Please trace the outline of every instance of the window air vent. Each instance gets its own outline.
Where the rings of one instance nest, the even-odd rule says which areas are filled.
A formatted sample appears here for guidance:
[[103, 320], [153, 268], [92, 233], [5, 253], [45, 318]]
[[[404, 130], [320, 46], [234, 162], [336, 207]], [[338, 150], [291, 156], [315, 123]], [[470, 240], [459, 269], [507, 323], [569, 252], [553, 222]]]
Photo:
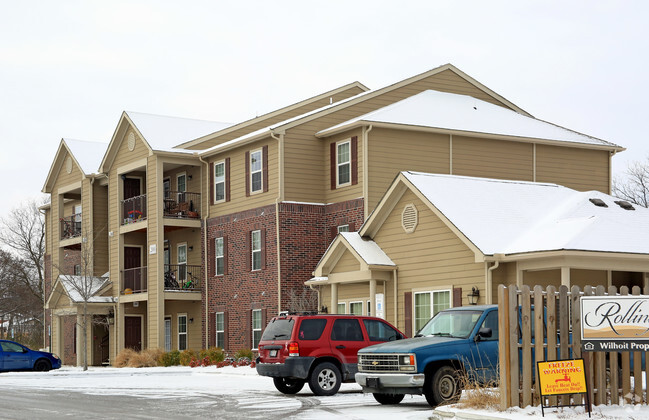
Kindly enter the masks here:
[[620, 200], [619, 201], [615, 201], [615, 203], [625, 210], [635, 210], [635, 209], [632, 204], [626, 201]]
[[602, 200], [598, 198], [591, 198], [588, 200], [596, 206], [601, 207], [608, 207], [608, 205]]
[[418, 222], [418, 213], [416, 208], [413, 204], [409, 204], [404, 207], [402, 214], [402, 227], [406, 233], [410, 233], [414, 232], [417, 226]]

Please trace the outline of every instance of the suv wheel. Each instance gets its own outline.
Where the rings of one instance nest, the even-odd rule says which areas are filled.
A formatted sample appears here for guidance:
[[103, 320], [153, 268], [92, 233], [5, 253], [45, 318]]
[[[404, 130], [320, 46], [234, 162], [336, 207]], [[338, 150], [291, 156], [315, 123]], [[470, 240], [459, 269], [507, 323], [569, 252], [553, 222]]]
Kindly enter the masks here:
[[372, 393], [376, 401], [383, 405], [393, 405], [398, 404], [404, 399], [405, 395], [403, 394], [396, 394], [376, 393]]
[[329, 362], [325, 362], [317, 365], [313, 370], [309, 378], [309, 387], [314, 394], [320, 396], [328, 396], [336, 394], [340, 387], [341, 383], [341, 374], [339, 369], [333, 364]]
[[276, 388], [276, 389], [284, 394], [290, 395], [298, 393], [303, 387], [305, 383], [304, 380], [280, 377], [276, 377], [272, 379]]
[[434, 374], [431, 379], [425, 387], [424, 392], [427, 402], [433, 407], [437, 406], [443, 403], [452, 403], [458, 401], [461, 394], [461, 384], [456, 370], [452, 367], [447, 365], [448, 366], [441, 366]]

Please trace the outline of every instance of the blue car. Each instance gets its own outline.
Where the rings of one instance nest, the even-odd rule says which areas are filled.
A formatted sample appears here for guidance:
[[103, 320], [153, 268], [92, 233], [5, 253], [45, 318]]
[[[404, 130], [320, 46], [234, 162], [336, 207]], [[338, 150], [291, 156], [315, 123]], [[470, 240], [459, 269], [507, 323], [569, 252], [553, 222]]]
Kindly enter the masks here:
[[61, 360], [57, 355], [47, 352], [35, 351], [15, 342], [7, 340], [0, 340], [0, 372], [9, 371], [29, 370], [46, 372], [52, 369], [57, 369], [61, 367]]

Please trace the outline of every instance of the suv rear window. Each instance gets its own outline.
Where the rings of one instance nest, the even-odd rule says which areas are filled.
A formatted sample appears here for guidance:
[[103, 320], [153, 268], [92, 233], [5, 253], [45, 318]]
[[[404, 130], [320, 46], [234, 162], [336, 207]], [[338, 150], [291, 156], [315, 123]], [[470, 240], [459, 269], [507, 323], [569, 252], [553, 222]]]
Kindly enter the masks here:
[[295, 323], [291, 317], [287, 319], [276, 319], [272, 322], [268, 324], [261, 338], [263, 340], [290, 339], [292, 330]]
[[327, 323], [326, 319], [303, 319], [300, 325], [300, 329], [298, 334], [298, 338], [302, 340], [318, 340], [321, 336]]

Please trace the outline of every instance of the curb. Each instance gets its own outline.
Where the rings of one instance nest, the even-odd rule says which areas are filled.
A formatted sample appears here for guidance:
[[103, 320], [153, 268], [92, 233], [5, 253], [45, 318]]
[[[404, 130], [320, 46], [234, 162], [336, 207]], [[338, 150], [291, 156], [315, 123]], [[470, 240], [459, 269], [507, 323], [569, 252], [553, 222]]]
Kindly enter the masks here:
[[443, 411], [445, 410], [434, 409], [431, 418], [433, 420], [448, 420], [452, 419], [459, 420], [508, 420], [508, 418], [503, 417], [480, 414], [458, 411], [459, 412]]

